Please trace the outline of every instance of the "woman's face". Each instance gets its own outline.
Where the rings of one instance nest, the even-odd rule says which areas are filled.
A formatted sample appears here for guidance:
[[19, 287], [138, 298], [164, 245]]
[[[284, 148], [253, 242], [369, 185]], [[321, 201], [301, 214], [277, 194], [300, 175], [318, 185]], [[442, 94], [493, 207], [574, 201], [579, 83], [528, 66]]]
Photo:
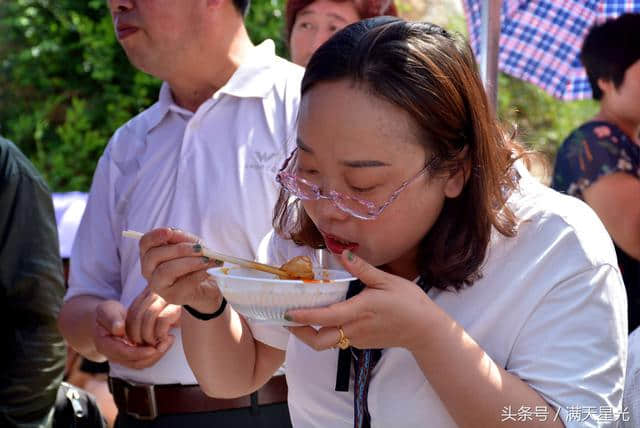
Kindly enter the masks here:
[[[320, 187], [325, 196], [332, 190], [374, 202], [378, 206], [384, 203], [398, 187], [421, 171], [433, 155], [420, 144], [417, 126], [407, 112], [369, 93], [365, 88], [355, 87], [349, 80], [318, 84], [304, 95], [301, 105], [298, 133], [298, 155], [295, 173]], [[417, 274], [415, 257], [419, 243], [433, 225], [441, 211], [445, 198], [458, 196], [464, 184], [462, 174], [448, 176], [424, 174], [414, 181], [400, 193], [397, 199], [375, 220], [361, 220], [342, 211], [326, 199], [302, 201], [303, 207], [321, 233], [329, 250], [336, 254], [349, 249], [375, 266], [384, 266], [388, 271], [407, 277]]]
[[295, 63], [305, 67], [315, 50], [339, 30], [350, 24], [361, 20], [352, 1], [348, 0], [339, 2], [327, 0], [316, 0], [297, 13], [290, 37], [291, 60]]
[[640, 104], [638, 101], [640, 98], [640, 60], [638, 60], [626, 70], [622, 84], [617, 88], [610, 82], [603, 82], [601, 86], [607, 100], [603, 99], [603, 103], [606, 103], [608, 109], [619, 119], [630, 124], [635, 127], [640, 126]]

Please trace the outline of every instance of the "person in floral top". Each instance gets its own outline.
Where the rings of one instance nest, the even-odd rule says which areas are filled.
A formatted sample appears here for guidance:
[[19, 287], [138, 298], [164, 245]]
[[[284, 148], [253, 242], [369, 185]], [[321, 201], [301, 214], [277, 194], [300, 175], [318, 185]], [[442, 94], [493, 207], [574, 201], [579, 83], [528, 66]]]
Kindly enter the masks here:
[[554, 189], [582, 199], [598, 214], [615, 243], [620, 267], [627, 291], [629, 310], [629, 332], [640, 326], [640, 83], [640, 14], [627, 14], [592, 28], [586, 38], [581, 51], [581, 59], [589, 77], [594, 98], [600, 102], [600, 110], [594, 118], [571, 133], [558, 150], [552, 184]]

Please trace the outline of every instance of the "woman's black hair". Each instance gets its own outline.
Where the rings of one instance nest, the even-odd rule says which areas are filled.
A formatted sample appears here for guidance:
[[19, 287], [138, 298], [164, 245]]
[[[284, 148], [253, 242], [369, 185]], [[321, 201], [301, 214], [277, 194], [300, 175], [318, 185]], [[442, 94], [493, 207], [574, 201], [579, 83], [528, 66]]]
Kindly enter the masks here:
[[608, 20], [591, 28], [584, 42], [581, 50], [580, 59], [586, 70], [591, 86], [594, 99], [600, 100], [603, 95], [597, 81], [601, 79], [612, 82], [617, 89], [622, 84], [626, 70], [640, 59], [640, 13], [625, 14], [615, 19]]

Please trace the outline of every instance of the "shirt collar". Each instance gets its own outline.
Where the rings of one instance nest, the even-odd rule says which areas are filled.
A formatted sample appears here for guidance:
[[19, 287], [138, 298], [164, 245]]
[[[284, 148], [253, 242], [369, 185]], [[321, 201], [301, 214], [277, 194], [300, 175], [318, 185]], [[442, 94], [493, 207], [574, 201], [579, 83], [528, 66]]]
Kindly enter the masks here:
[[234, 73], [229, 80], [218, 92], [238, 97], [249, 98], [262, 98], [267, 97], [274, 85], [274, 81], [272, 73], [276, 58], [275, 51], [275, 43], [271, 40], [267, 39], [252, 49], [247, 56], [247, 58]]
[[[274, 42], [268, 39], [253, 48], [246, 59], [234, 73], [227, 83], [213, 95], [224, 94], [244, 98], [265, 98], [273, 88], [274, 80], [271, 74], [276, 59]], [[193, 113], [179, 106], [174, 102], [168, 82], [163, 82], [161, 86], [158, 101], [150, 113], [148, 129], [155, 128], [170, 110], [189, 117], [193, 115]]]
[[173, 111], [189, 118], [193, 115], [193, 113], [179, 106], [174, 102], [168, 82], [162, 82], [159, 94], [158, 101], [150, 108], [146, 114], [148, 123], [147, 128], [147, 132], [150, 131], [161, 123], [169, 111]]
[[176, 104], [174, 100], [168, 83], [164, 82], [163, 83], [160, 90], [159, 101], [161, 105], [164, 110], [170, 110], [180, 114], [188, 117], [193, 116], [194, 113]]

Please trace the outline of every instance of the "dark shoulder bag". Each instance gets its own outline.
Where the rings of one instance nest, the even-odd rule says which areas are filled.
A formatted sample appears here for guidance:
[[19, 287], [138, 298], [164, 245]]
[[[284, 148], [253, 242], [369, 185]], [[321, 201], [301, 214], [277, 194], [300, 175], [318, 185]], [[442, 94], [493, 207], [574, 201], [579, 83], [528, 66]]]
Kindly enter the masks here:
[[84, 390], [76, 387], [66, 382], [62, 382], [57, 394], [54, 417], [53, 428], [106, 428], [106, 423], [103, 417], [94, 397]]

